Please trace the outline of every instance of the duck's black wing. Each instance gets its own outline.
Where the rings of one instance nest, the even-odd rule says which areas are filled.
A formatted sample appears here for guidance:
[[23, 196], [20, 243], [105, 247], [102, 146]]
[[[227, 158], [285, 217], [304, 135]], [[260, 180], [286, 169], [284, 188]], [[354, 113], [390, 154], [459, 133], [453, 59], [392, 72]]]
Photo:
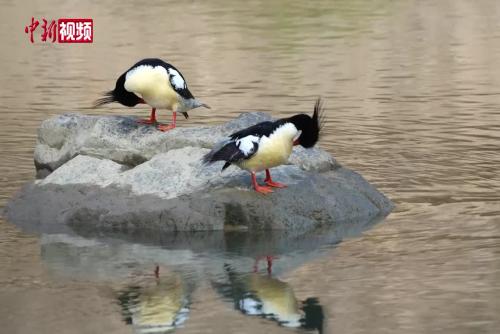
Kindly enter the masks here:
[[256, 136], [260, 137], [267, 136], [274, 132], [275, 129], [282, 125], [286, 121], [282, 120], [278, 120], [273, 122], [269, 121], [262, 122], [231, 134], [229, 137], [233, 140], [243, 138], [249, 136]]
[[260, 139], [265, 136], [269, 136], [280, 126], [286, 121], [283, 120], [279, 120], [272, 122], [270, 121], [262, 122], [234, 133], [229, 136], [230, 139], [217, 145], [212, 151], [205, 155], [203, 159], [204, 163], [212, 163], [218, 161], [226, 161], [222, 169], [223, 170], [230, 166], [233, 162], [234, 163], [251, 158], [258, 150], [259, 148]]
[[226, 161], [222, 169], [223, 170], [230, 166], [233, 163], [251, 158], [258, 150], [259, 146], [260, 137], [251, 135], [236, 139], [231, 139], [220, 144], [202, 158], [204, 163], [212, 163], [218, 161]]

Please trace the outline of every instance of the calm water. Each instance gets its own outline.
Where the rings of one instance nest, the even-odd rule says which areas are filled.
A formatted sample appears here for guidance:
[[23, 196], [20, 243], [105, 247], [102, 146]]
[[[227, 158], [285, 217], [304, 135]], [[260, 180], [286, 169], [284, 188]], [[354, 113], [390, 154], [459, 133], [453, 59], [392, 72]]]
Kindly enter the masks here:
[[[86, 109], [101, 92], [112, 88], [116, 76], [140, 58], [155, 56], [170, 61], [183, 71], [193, 93], [214, 108], [196, 110], [181, 126], [223, 122], [245, 111], [267, 111], [279, 116], [312, 110], [314, 99], [321, 94], [327, 102], [328, 120], [321, 144], [343, 164], [358, 171], [396, 202], [397, 208], [386, 220], [375, 225], [346, 226], [306, 235], [275, 233], [254, 236], [216, 233], [174, 236], [94, 236], [83, 233], [82, 237], [28, 235], [0, 220], [0, 327], [7, 333], [127, 333], [147, 329], [147, 325], [176, 321], [178, 333], [292, 333], [305, 331], [278, 324], [296, 325], [300, 311], [265, 302], [258, 306], [256, 300], [282, 300], [281, 306], [305, 302], [309, 326], [323, 318], [324, 333], [496, 333], [500, 332], [500, 4], [497, 0], [389, 1], [385, 0], [291, 1], [116, 1], [102, 5], [96, 1], [1, 1], [0, 17], [0, 71], [0, 141], [2, 156], [0, 163], [0, 206], [34, 175], [32, 157], [37, 127], [44, 118], [65, 112], [148, 115], [146, 109], [128, 110], [116, 105], [96, 110]], [[92, 17], [95, 23], [95, 43], [87, 45], [30, 44], [23, 30], [31, 18]], [[272, 275], [267, 275], [263, 258], [254, 273], [255, 259], [267, 252], [275, 253]], [[245, 315], [258, 312], [259, 307], [277, 314], [274, 318]], [[160, 281], [153, 276], [154, 264], [160, 264]]]

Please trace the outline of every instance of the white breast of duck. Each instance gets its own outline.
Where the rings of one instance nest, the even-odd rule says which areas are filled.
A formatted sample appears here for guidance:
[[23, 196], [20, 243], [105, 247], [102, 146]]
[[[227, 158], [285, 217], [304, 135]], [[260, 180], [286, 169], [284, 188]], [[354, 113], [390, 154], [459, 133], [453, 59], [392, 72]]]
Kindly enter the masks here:
[[155, 108], [169, 109], [175, 111], [180, 111], [185, 101], [194, 99], [187, 87], [185, 80], [178, 70], [169, 64], [155, 59], [147, 59], [133, 66], [126, 74], [124, 85], [125, 90], [133, 93], [144, 100], [146, 103]]
[[292, 151], [294, 139], [298, 137], [300, 133], [293, 123], [285, 123], [276, 128], [269, 136], [264, 135], [260, 137], [253, 135], [236, 140], [236, 144], [245, 154], [254, 147], [254, 143], [258, 143], [258, 149], [249, 159], [243, 160], [236, 163], [240, 168], [250, 171], [256, 172], [281, 165], [287, 163], [289, 157]]

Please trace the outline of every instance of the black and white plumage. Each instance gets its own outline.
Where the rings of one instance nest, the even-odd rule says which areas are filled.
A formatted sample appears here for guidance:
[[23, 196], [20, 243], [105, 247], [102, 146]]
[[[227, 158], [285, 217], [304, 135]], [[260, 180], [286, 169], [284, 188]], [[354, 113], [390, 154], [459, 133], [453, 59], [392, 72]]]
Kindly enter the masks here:
[[179, 274], [175, 273], [163, 274], [161, 278], [155, 277], [155, 280], [141, 280], [141, 284], [135, 284], [127, 287], [118, 294], [118, 301], [122, 309], [123, 318], [127, 324], [132, 325], [137, 333], [165, 333], [182, 326], [188, 319], [190, 315], [190, 291], [188, 286]]
[[255, 189], [259, 192], [267, 193], [273, 190], [257, 185], [255, 179], [255, 173], [266, 169], [266, 185], [273, 187], [281, 187], [285, 186], [271, 180], [269, 169], [287, 163], [294, 145], [300, 145], [306, 148], [313, 147], [317, 142], [322, 124], [322, 110], [320, 98], [315, 105], [312, 117], [305, 114], [301, 114], [271, 122], [263, 122], [231, 134], [228, 140], [218, 144], [202, 159], [206, 163], [213, 163], [217, 161], [225, 161], [222, 171], [233, 164], [252, 173], [252, 179]]
[[228, 265], [224, 265], [227, 275], [227, 280], [214, 282], [212, 284], [216, 291], [226, 298], [233, 301], [234, 308], [247, 316], [256, 316], [275, 321], [284, 327], [297, 328], [303, 328], [309, 330], [316, 330], [318, 334], [323, 334], [324, 315], [323, 308], [319, 303], [319, 299], [312, 297], [302, 301], [298, 300], [291, 285], [274, 277], [270, 274], [264, 275], [255, 271], [252, 273], [242, 273], [238, 272]]
[[175, 127], [176, 113], [182, 113], [187, 119], [189, 110], [202, 106], [210, 109], [210, 107], [196, 99], [189, 90], [185, 80], [181, 73], [172, 65], [160, 59], [152, 58], [140, 60], [120, 76], [116, 82], [115, 89], [107, 92], [103, 98], [99, 99], [95, 102], [95, 107], [101, 106], [113, 102], [117, 102], [129, 107], [142, 103], [145, 103], [153, 107], [150, 119], [142, 122], [148, 124], [156, 124], [156, 109], [167, 109], [173, 111], [172, 125], [165, 127], [159, 127], [159, 129], [166, 130]]

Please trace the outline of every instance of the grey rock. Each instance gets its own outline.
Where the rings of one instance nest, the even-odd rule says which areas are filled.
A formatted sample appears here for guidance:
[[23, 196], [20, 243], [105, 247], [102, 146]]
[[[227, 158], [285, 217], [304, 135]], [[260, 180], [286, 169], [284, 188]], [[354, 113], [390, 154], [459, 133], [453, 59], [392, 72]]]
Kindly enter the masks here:
[[[99, 230], [128, 231], [154, 230], [167, 231], [215, 230], [308, 229], [339, 222], [369, 220], [388, 213], [392, 207], [391, 203], [357, 174], [344, 168], [318, 174], [304, 171], [295, 166], [283, 166], [273, 169], [274, 179], [287, 183], [289, 187], [266, 196], [255, 193], [251, 188], [248, 174], [235, 168], [221, 174], [216, 166], [205, 169], [197, 161], [207, 149], [183, 148], [162, 154], [141, 165], [129, 170], [120, 169], [120, 165], [107, 160], [84, 156], [77, 157], [54, 172], [46, 178], [31, 185], [15, 200], [8, 206], [8, 219], [31, 228], [41, 223], [41, 231], [57, 230], [60, 225], [74, 227], [82, 225]], [[171, 175], [179, 166], [179, 161], [171, 158], [181, 156], [188, 157], [187, 162], [182, 164], [182, 173]], [[75, 167], [83, 165], [87, 168]]]
[[83, 227], [103, 231], [185, 231], [218, 230], [308, 229], [349, 221], [369, 220], [386, 215], [391, 211], [394, 204], [358, 174], [340, 166], [328, 153], [320, 149], [295, 149], [289, 164], [272, 169], [273, 179], [288, 184], [288, 188], [278, 189], [267, 197], [251, 190], [249, 174], [233, 166], [221, 173], [222, 162], [207, 166], [201, 163], [201, 158], [215, 144], [233, 132], [271, 117], [261, 113], [247, 113], [230, 122], [215, 127], [181, 128], [165, 133], [160, 132], [151, 127], [138, 125], [132, 117], [65, 115], [52, 118], [42, 123], [35, 152], [36, 167], [49, 175], [25, 187], [7, 207], [6, 214], [8, 219], [31, 230], [65, 232]]

